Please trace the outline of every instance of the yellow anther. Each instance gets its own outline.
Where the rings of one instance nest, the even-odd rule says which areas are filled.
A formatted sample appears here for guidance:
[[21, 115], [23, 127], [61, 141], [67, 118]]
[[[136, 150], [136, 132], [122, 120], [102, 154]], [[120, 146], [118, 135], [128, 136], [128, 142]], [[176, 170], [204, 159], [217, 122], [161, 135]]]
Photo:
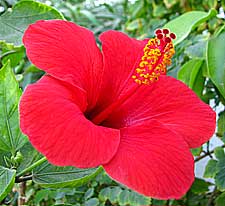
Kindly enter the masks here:
[[146, 61], [148, 57], [146, 56], [148, 55], [144, 55], [142, 58], [143, 61]]
[[148, 61], [141, 61], [139, 65], [141, 66], [139, 67], [145, 67], [143, 66], [148, 65]]
[[141, 83], [144, 84], [148, 84], [150, 82], [146, 79], [144, 80], [142, 80]]
[[136, 83], [141, 84], [141, 80], [137, 79], [135, 79], [135, 81]]
[[143, 55], [139, 64], [135, 71], [134, 75], [132, 75], [132, 77], [137, 84], [150, 84], [158, 80], [160, 75], [166, 74], [166, 66], [170, 65], [171, 63], [171, 59], [174, 53], [175, 53], [174, 48], [172, 42], [166, 43], [165, 39], [159, 38], [161, 39], [153, 38], [155, 39], [150, 39], [143, 49]]

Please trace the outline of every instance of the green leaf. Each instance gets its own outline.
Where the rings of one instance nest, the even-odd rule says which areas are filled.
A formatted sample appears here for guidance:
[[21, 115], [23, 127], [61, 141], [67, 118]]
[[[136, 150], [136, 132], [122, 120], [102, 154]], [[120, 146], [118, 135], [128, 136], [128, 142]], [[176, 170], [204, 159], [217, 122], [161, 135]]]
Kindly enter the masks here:
[[94, 188], [90, 188], [85, 192], [84, 197], [84, 199], [87, 200], [93, 196], [94, 192]]
[[165, 24], [164, 28], [168, 28], [171, 32], [175, 33], [177, 37], [174, 41], [174, 43], [175, 45], [179, 43], [187, 37], [193, 28], [197, 26], [201, 23], [213, 17], [217, 14], [216, 10], [213, 9], [208, 12], [208, 13], [201, 11], [194, 11], [188, 12], [170, 21], [166, 24]]
[[215, 206], [224, 206], [225, 202], [225, 192], [221, 194], [216, 198], [215, 203], [216, 203]]
[[151, 199], [135, 192], [133, 191], [131, 191], [130, 201], [130, 205], [135, 205], [133, 206], [137, 205], [135, 206], [144, 205], [149, 205], [151, 203]]
[[216, 174], [217, 171], [216, 170], [217, 161], [212, 159], [210, 159], [207, 164], [205, 169], [204, 176], [206, 178], [214, 178]]
[[225, 31], [218, 36], [208, 41], [207, 50], [207, 62], [208, 72], [209, 76], [218, 89], [222, 96], [225, 98], [225, 43], [224, 45], [225, 39]]
[[154, 206], [158, 205], [159, 206], [164, 206], [168, 203], [166, 202], [168, 201], [164, 200], [152, 199], [152, 205]]
[[99, 206], [99, 200], [96, 198], [93, 198], [89, 199], [89, 200], [85, 202], [84, 206]]
[[191, 149], [191, 153], [195, 156], [199, 156], [202, 151], [202, 147], [198, 147], [200, 148], [195, 148]]
[[222, 160], [225, 159], [224, 149], [221, 147], [217, 147], [214, 149], [214, 153], [216, 157], [218, 160]]
[[184, 53], [188, 55], [190, 59], [191, 58], [196, 58], [205, 59], [206, 49], [206, 47], [207, 41], [201, 41], [197, 42], [193, 43], [194, 44], [190, 46], [185, 49]]
[[133, 191], [131, 191], [127, 189], [121, 189], [120, 187], [116, 186], [114, 187], [107, 187], [102, 189], [99, 194], [99, 199], [104, 202], [107, 200], [108, 200], [113, 204], [125, 205], [128, 204], [134, 206], [145, 205], [149, 205], [151, 201], [151, 199], [142, 195], [139, 194]]
[[8, 62], [8, 60], [10, 60], [12, 68], [18, 65], [25, 55], [25, 50], [23, 46], [17, 47], [16, 48], [13, 44], [9, 44], [0, 41], [0, 48], [1, 54], [2, 64], [4, 64]]
[[193, 90], [194, 90], [197, 95], [200, 96], [201, 96], [203, 89], [205, 80], [202, 74], [201, 65], [202, 67], [203, 60], [199, 59], [193, 59], [189, 61], [182, 66], [178, 73], [178, 79], [182, 81], [187, 85]]
[[14, 154], [20, 148], [24, 145], [27, 140], [26, 139], [23, 135], [20, 130], [18, 119], [18, 103], [22, 92], [21, 91], [13, 73], [9, 62], [7, 62], [0, 70], [0, 125], [0, 149], [7, 151], [11, 151]]
[[3, 200], [12, 189], [13, 185], [14, 185], [16, 172], [17, 171], [6, 168], [0, 166], [0, 203]]
[[134, 31], [143, 27], [143, 19], [139, 18], [137, 19], [136, 19], [132, 21], [127, 24], [126, 29], [128, 31]]
[[197, 178], [195, 178], [195, 180], [191, 188], [191, 192], [196, 193], [194, 194], [199, 194], [207, 192], [209, 189], [209, 185], [210, 187], [211, 183], [205, 181], [205, 180]]
[[18, 167], [17, 168], [17, 173], [18, 173], [27, 168], [35, 162], [42, 158], [43, 157], [38, 151], [34, 149], [32, 145], [31, 146], [30, 142], [27, 142], [20, 150], [20, 151], [22, 155], [22, 161]]
[[222, 137], [223, 137], [223, 136], [225, 132], [225, 111], [224, 111], [220, 113], [219, 114], [219, 118], [217, 124], [217, 136]]
[[63, 16], [55, 9], [51, 7], [41, 3], [33, 1], [28, 0], [24, 0], [17, 3], [12, 9], [12, 11], [8, 11], [4, 13], [4, 14], [0, 16], [0, 40], [3, 40], [7, 42], [12, 43], [15, 45], [21, 45], [22, 43], [21, 39], [24, 32], [28, 25], [33, 23], [41, 19], [45, 20], [50, 19], [63, 19]]
[[218, 160], [217, 166], [216, 167], [217, 173], [215, 177], [215, 181], [217, 186], [219, 190], [224, 191], [225, 189], [225, 156], [223, 148], [218, 147], [218, 148], [215, 149], [215, 154]]
[[100, 24], [93, 13], [92, 13], [88, 10], [80, 10], [80, 13], [83, 15], [94, 24], [94, 25], [99, 26]]
[[9, 152], [3, 151], [0, 150], [0, 165], [6, 167], [10, 166], [6, 164], [8, 164], [8, 162], [6, 161], [7, 159], [10, 160], [11, 154]]
[[50, 164], [47, 162], [45, 162], [38, 167], [34, 169], [33, 174], [33, 181], [38, 184], [44, 187], [58, 188], [65, 187], [71, 187], [83, 185], [93, 178], [99, 173], [103, 170], [102, 169], [101, 167], [97, 168], [87, 169], [80, 169], [73, 167], [60, 167], [54, 166]]
[[148, 205], [151, 203], [151, 199], [142, 195], [139, 194], [133, 191], [125, 190], [124, 190], [120, 193], [119, 198], [119, 205], [124, 205], [129, 204], [133, 206]]
[[122, 191], [123, 190], [119, 187], [109, 187], [102, 189], [99, 194], [99, 199], [103, 201], [109, 200], [110, 202], [114, 204], [118, 202], [118, 198], [120, 194]]
[[129, 201], [130, 191], [126, 190], [123, 190], [120, 194], [119, 198], [119, 202], [122, 206], [123, 205], [129, 204]]

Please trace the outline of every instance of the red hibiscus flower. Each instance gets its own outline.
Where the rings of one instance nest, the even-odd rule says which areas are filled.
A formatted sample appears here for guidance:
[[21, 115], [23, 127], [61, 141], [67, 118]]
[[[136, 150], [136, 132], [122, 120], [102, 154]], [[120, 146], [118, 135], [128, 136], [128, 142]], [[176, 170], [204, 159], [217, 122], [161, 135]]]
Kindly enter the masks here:
[[161, 199], [180, 198], [188, 189], [194, 180], [194, 163], [190, 148], [198, 147], [210, 139], [215, 129], [215, 114], [211, 108], [200, 100], [184, 83], [166, 75], [166, 65], [170, 64], [170, 59], [174, 52], [171, 38], [175, 38], [175, 34], [169, 34], [168, 30], [157, 30], [155, 39], [142, 41], [136, 40], [118, 31], [107, 31], [100, 35], [102, 51], [96, 45], [93, 33], [86, 29], [70, 22], [59, 20], [51, 20], [49, 21], [39, 21], [32, 25], [26, 30], [23, 40], [29, 58], [33, 64], [48, 73], [36, 83], [27, 87], [20, 102], [20, 123], [22, 131], [27, 135], [35, 148], [47, 157], [52, 164], [63, 166], [73, 166], [81, 168], [87, 168], [102, 165], [110, 177], [123, 184], [145, 195]]

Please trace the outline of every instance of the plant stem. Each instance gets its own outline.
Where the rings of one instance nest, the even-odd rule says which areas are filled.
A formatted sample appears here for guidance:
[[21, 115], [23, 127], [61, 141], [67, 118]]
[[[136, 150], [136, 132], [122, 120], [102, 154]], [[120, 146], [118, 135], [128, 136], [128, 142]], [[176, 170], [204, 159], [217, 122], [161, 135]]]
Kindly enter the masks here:
[[25, 190], [26, 192], [26, 182], [23, 182], [19, 184], [19, 192], [18, 190], [19, 194], [18, 201], [18, 206], [22, 206], [25, 205], [26, 201]]
[[[209, 156], [214, 153], [215, 149], [214, 149], [210, 151], [207, 151], [204, 155], [200, 156], [199, 156], [195, 159], [195, 163], [196, 162], [206, 157], [207, 156]], [[223, 148], [225, 148], [225, 145], [220, 146]]]
[[17, 177], [16, 176], [15, 183], [26, 182], [24, 181], [32, 180], [32, 176], [34, 175], [27, 175], [29, 176]]
[[12, 50], [7, 52], [6, 51], [3, 55], [2, 53], [2, 56], [0, 56], [0, 59], [2, 59], [7, 56], [14, 53], [17, 53], [19, 51]]
[[208, 200], [207, 206], [212, 206], [213, 204], [214, 199], [217, 192], [217, 187], [215, 187]]
[[43, 162], [47, 161], [46, 157], [44, 157], [42, 158], [28, 167], [20, 172], [20, 173], [17, 174], [17, 178], [27, 173], [28, 172], [32, 171], [32, 169], [33, 169], [43, 163]]

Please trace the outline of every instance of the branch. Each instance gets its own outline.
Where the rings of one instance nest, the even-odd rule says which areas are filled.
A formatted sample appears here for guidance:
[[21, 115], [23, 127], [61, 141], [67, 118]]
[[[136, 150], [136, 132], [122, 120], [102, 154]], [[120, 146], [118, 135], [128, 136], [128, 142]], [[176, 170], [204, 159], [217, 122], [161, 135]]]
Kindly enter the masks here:
[[[195, 162], [197, 162], [202, 159], [208, 156], [209, 156], [214, 153], [215, 149], [213, 149], [213, 150], [205, 152], [206, 153], [202, 155], [197, 157], [195, 160]], [[225, 148], [225, 144], [220, 147]]]
[[17, 183], [24, 182], [30, 180], [32, 180], [33, 175], [27, 175], [29, 176], [17, 177], [16, 176], [15, 183]]
[[17, 174], [17, 178], [18, 178], [31, 171], [36, 167], [40, 165], [44, 162], [47, 161], [46, 157], [44, 157], [42, 158], [28, 167], [29, 168], [26, 168], [19, 173]]

